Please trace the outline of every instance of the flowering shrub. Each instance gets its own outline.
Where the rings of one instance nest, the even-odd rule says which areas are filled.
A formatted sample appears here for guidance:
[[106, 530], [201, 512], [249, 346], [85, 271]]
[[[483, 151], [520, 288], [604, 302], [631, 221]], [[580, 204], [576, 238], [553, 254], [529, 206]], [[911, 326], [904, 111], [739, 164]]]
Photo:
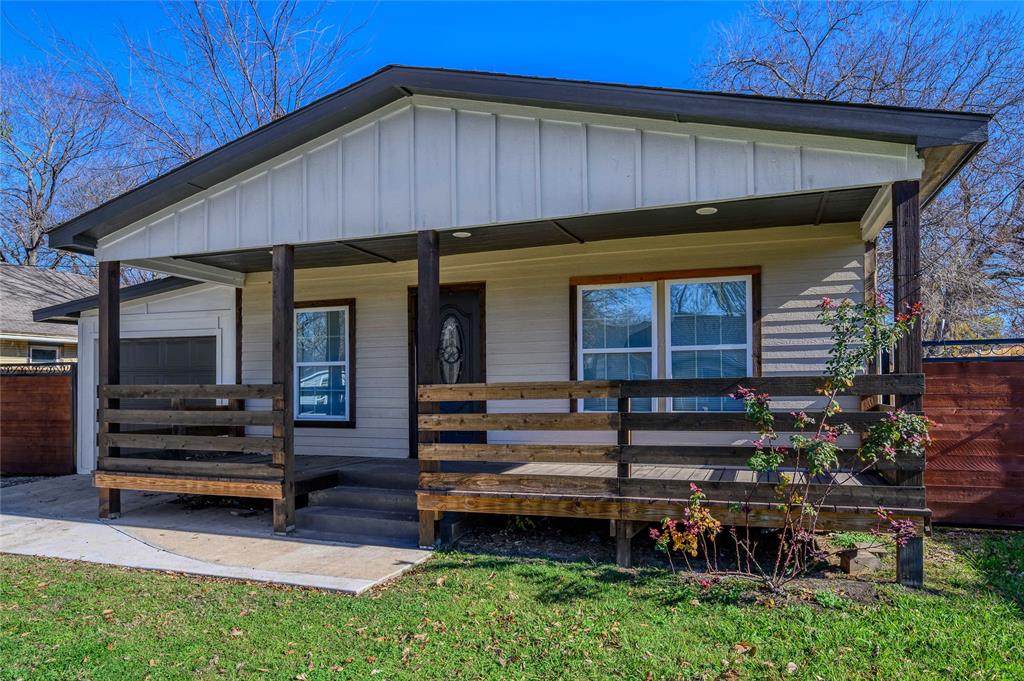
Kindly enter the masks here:
[[666, 553], [674, 571], [671, 557], [673, 552], [681, 553], [689, 568], [689, 557], [696, 557], [699, 549], [714, 559], [717, 553], [714, 549], [708, 550], [708, 544], [714, 547], [715, 539], [721, 528], [721, 524], [702, 503], [706, 496], [696, 484], [690, 483], [691, 494], [688, 506], [684, 511], [683, 519], [679, 521], [669, 518], [663, 520], [661, 530], [651, 529], [650, 535], [655, 541], [656, 548]]
[[[825, 398], [821, 413], [815, 418], [802, 411], [790, 413], [793, 433], [786, 448], [780, 442], [769, 394], [740, 386], [730, 397], [744, 402], [745, 414], [758, 433], [748, 464], [760, 480], [769, 472], [778, 472], [778, 483], [774, 484], [775, 509], [784, 515], [778, 549], [773, 566], [764, 568], [756, 562], [748, 525], [745, 540], [734, 529], [731, 533], [737, 547], [738, 569], [776, 589], [825, 556], [814, 539], [818, 514], [836, 483], [840, 465], [855, 463], [844, 459], [839, 439], [854, 432], [846, 423], [831, 423], [842, 410], [836, 396], [853, 385], [855, 376], [883, 350], [890, 350], [907, 334], [924, 310], [916, 303], [893, 317], [880, 295], [873, 301], [861, 304], [824, 298], [819, 305], [819, 319], [830, 329], [831, 343], [823, 387], [818, 392]], [[931, 420], [899, 409], [871, 427], [856, 456], [865, 469], [881, 460], [895, 460], [898, 455], [924, 456]], [[699, 548], [706, 551], [705, 536], [715, 537], [721, 526], [700, 502], [705, 498], [697, 486], [691, 486], [693, 494], [682, 522], [665, 519], [660, 530], [651, 531], [659, 549], [694, 557]], [[877, 533], [888, 532], [900, 546], [917, 533], [913, 521], [894, 518], [890, 512], [880, 509]], [[831, 474], [822, 494], [812, 486], [815, 477]], [[750, 496], [736, 508], [749, 517], [752, 507]], [[779, 472], [784, 467], [807, 472]], [[715, 564], [713, 556], [708, 558], [709, 567]]]

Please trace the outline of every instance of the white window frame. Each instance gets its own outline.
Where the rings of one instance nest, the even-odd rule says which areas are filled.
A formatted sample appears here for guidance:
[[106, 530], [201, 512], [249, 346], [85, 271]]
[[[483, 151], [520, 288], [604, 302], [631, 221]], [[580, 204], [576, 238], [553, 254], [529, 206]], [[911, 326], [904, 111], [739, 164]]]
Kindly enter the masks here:
[[[589, 354], [605, 354], [639, 352], [649, 352], [651, 356], [651, 378], [658, 378], [658, 368], [659, 354], [657, 350], [659, 330], [658, 315], [658, 281], [637, 281], [611, 284], [582, 284], [576, 286], [576, 337], [577, 341], [576, 374], [581, 381], [584, 375], [585, 356]], [[652, 345], [648, 347], [602, 348], [585, 349], [583, 341], [583, 295], [585, 291], [616, 288], [648, 288], [651, 292], [651, 333]], [[595, 412], [584, 407], [584, 400], [579, 399], [576, 404], [579, 412]], [[657, 402], [653, 402], [652, 409], [656, 410]], [[594, 413], [606, 413], [602, 410]]]
[[[30, 345], [28, 352], [28, 364], [44, 364], [61, 363], [61, 350], [59, 346]], [[53, 360], [37, 361], [33, 359], [33, 350], [38, 350], [53, 351], [55, 355]]]
[[[293, 413], [295, 421], [336, 423], [350, 421], [352, 389], [350, 357], [352, 349], [350, 345], [351, 333], [351, 305], [339, 305], [334, 306], [294, 308], [293, 321], [293, 388], [294, 392], [293, 407]], [[344, 339], [345, 355], [344, 360], [330, 361], [299, 362], [298, 314], [315, 312], [336, 312], [344, 311], [344, 327], [341, 334]], [[342, 416], [300, 414], [300, 401], [301, 397], [300, 384], [301, 375], [300, 368], [307, 366], [343, 366], [345, 371], [345, 412]]]
[[[667, 377], [672, 379], [672, 352], [677, 351], [735, 350], [746, 350], [746, 376], [753, 375], [753, 313], [752, 288], [753, 278], [750, 274], [712, 277], [687, 278], [664, 280], [663, 311], [666, 322], [664, 338], [665, 346], [663, 357], [665, 364]], [[672, 345], [672, 334], [671, 287], [675, 284], [694, 284], [727, 282], [730, 281], [744, 281], [746, 286], [746, 344], [691, 345]], [[678, 411], [673, 408], [673, 398], [668, 398], [667, 403], [668, 411]]]

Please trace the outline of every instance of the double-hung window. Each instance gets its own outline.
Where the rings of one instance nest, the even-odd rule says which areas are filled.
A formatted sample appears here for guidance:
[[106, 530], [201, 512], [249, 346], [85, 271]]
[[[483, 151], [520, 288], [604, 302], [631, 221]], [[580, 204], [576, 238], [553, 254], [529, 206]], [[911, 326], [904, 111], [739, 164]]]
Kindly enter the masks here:
[[[697, 278], [675, 278], [669, 273], [663, 276], [637, 275], [644, 280], [633, 283], [593, 284], [579, 282], [576, 287], [577, 376], [583, 380], [620, 379], [741, 377], [753, 375], [753, 276], [746, 274]], [[632, 409], [639, 411], [663, 410], [678, 411], [742, 411], [742, 403], [726, 397], [678, 397], [633, 400]], [[618, 407], [612, 399], [586, 399], [578, 402], [583, 411], [613, 411]]]
[[[666, 362], [669, 378], [703, 378], [742, 377], [752, 374], [752, 359], [751, 278], [746, 276], [724, 278], [665, 281], [665, 301], [667, 325]], [[684, 397], [671, 399], [671, 411], [742, 411], [742, 402], [726, 397]]]
[[343, 422], [351, 420], [351, 337], [352, 312], [350, 304], [341, 306], [300, 308], [295, 310], [295, 420], [302, 422]]
[[[578, 287], [577, 313], [580, 344], [577, 374], [585, 380], [618, 379], [649, 379], [656, 376], [656, 284], [616, 284]], [[585, 411], [614, 411], [617, 407], [614, 400], [594, 398], [582, 400]], [[632, 408], [637, 411], [651, 411], [651, 399], [635, 399]]]

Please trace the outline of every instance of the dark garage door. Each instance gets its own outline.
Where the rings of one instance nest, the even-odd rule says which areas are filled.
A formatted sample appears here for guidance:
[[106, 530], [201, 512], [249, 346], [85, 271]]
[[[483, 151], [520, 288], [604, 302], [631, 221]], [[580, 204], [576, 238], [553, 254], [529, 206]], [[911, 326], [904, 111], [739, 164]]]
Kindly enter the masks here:
[[212, 384], [217, 382], [216, 365], [217, 354], [215, 337], [211, 336], [185, 337], [140, 339], [122, 339], [121, 344], [121, 382], [128, 385], [151, 384]]
[[[216, 338], [211, 336], [138, 339], [121, 339], [121, 383], [129, 385], [152, 384], [213, 384], [217, 383], [216, 362]], [[166, 409], [172, 406], [169, 400], [121, 400], [121, 407], [131, 409]], [[166, 432], [149, 425], [126, 425], [121, 426], [121, 431]], [[121, 456], [151, 455], [153, 450], [144, 450], [121, 448]], [[189, 402], [190, 408], [216, 404], [211, 400], [195, 400]], [[192, 430], [178, 434], [210, 434]]]

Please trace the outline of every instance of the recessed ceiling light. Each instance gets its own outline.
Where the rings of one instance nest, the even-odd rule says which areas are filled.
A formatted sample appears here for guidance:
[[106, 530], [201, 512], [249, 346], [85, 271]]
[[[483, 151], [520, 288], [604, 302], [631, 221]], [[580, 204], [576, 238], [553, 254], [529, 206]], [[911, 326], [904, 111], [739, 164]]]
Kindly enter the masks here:
[[695, 210], [698, 215], [712, 215], [718, 212], [717, 208], [710, 206], [701, 207]]
[[463, 231], [452, 232], [452, 237], [462, 239], [471, 237], [473, 235], [469, 232]]

